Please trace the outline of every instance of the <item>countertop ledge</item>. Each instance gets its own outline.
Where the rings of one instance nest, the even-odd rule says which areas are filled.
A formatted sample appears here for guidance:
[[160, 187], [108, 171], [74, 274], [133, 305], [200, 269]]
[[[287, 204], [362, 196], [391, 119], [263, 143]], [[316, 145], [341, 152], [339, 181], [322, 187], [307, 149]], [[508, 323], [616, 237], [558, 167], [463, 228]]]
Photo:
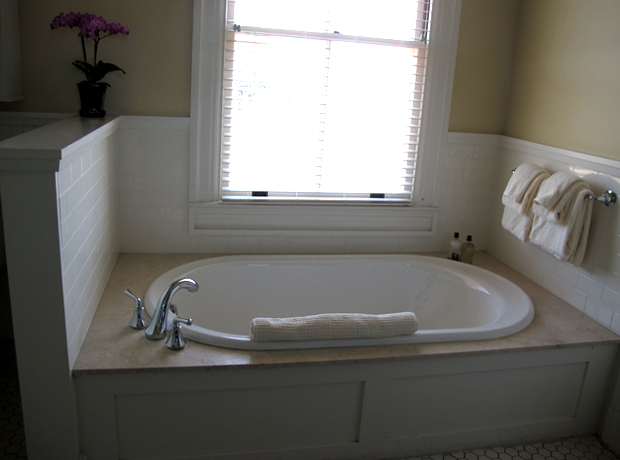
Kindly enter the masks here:
[[[523, 289], [530, 297], [536, 308], [536, 314], [532, 323], [524, 330], [503, 338], [473, 341], [343, 348], [326, 348], [299, 350], [251, 351], [228, 349], [188, 341], [185, 350], [175, 352], [167, 349], [163, 340], [154, 342], [146, 339], [142, 331], [134, 331], [128, 325], [132, 312], [133, 301], [122, 293], [128, 288], [141, 297], [156, 277], [177, 265], [217, 255], [199, 254], [120, 254], [113, 270], [72, 371], [73, 375], [90, 374], [193, 371], [211, 371], [228, 369], [281, 367], [335, 363], [341, 364], [380, 361], [390, 361], [542, 350], [612, 344], [620, 344], [620, 336], [592, 319], [493, 257], [483, 252], [477, 252], [473, 264], [505, 277]], [[435, 254], [418, 254], [430, 256], [444, 256]]]

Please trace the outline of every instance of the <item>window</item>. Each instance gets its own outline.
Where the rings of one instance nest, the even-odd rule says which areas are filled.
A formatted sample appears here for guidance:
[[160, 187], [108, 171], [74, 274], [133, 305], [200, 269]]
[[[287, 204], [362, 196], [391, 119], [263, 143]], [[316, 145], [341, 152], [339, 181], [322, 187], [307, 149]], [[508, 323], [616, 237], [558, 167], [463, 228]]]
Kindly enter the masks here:
[[421, 120], [431, 0], [392, 0], [389, 8], [377, 8], [374, 2], [354, 0], [228, 0], [228, 9], [224, 69], [224, 110], [222, 160], [222, 199], [275, 198], [281, 200], [385, 200], [410, 202], [413, 189]]
[[[237, 95], [256, 97], [256, 87], [229, 87], [229, 99], [222, 105], [223, 78], [232, 72], [226, 64], [226, 38], [235, 35], [235, 41], [251, 47], [286, 42], [273, 60], [277, 66], [291, 65], [291, 43], [296, 51], [304, 47], [305, 62], [313, 52], [325, 62], [324, 52], [329, 50], [328, 85], [328, 92], [315, 92], [311, 98], [298, 91], [293, 94], [314, 104], [326, 102], [338, 109], [338, 101], [329, 90], [335, 83], [338, 67], [347, 68], [352, 47], [361, 47], [360, 41], [370, 48], [386, 50], [386, 42], [403, 39], [374, 31], [358, 30], [348, 25], [346, 31], [325, 29], [316, 32], [309, 26], [299, 27], [291, 20], [285, 24], [267, 23], [246, 26], [237, 18], [241, 30], [234, 31], [234, 21], [227, 30], [227, 8], [224, 0], [194, 0], [194, 18], [190, 152], [190, 231], [197, 232], [270, 234], [320, 232], [347, 232], [351, 234], [413, 235], [433, 234], [440, 179], [437, 173], [443, 142], [447, 129], [461, 0], [437, 1], [433, 7], [424, 92], [424, 117], [420, 126], [396, 124], [396, 136], [378, 135], [371, 142], [369, 133], [384, 121], [356, 119], [351, 114], [339, 117], [340, 129], [326, 128], [325, 118], [333, 118], [331, 112], [321, 111], [292, 116], [294, 111], [281, 101], [280, 111], [272, 111], [271, 116], [238, 118], [231, 123], [221, 122], [228, 116], [234, 116], [235, 104], [242, 104]], [[278, 144], [289, 147], [265, 150], [247, 149], [261, 163], [274, 167], [288, 162], [287, 150], [294, 146], [296, 163], [307, 164], [304, 179], [294, 179], [294, 188], [287, 184], [266, 188], [250, 174], [248, 183], [237, 182], [237, 171], [228, 164], [229, 156], [242, 152], [243, 141], [235, 146], [238, 127], [261, 132], [261, 123], [280, 127], [292, 119], [303, 120], [277, 132]], [[348, 183], [348, 179], [362, 177], [359, 167], [361, 151], [369, 144], [371, 151], [397, 150], [390, 144], [398, 145], [398, 179], [385, 185], [366, 180]], [[416, 56], [416, 70], [402, 74], [417, 75], [426, 49], [424, 31], [422, 27], [417, 40], [402, 40], [416, 43], [414, 47], [389, 46], [394, 55], [403, 50]], [[317, 164], [316, 150], [346, 153], [340, 161], [346, 173], [329, 177], [325, 158]], [[397, 79], [384, 71], [384, 93], [392, 90]], [[232, 139], [234, 149], [227, 151], [222, 148], [222, 132]], [[380, 164], [372, 165], [373, 172], [393, 162], [383, 155]], [[345, 71], [340, 75], [345, 87], [352, 87]], [[300, 30], [306, 35], [317, 34], [312, 40], [297, 38]], [[289, 0], [278, 3], [298, 6], [304, 2]], [[410, 115], [420, 108], [413, 105], [406, 108]], [[419, 90], [415, 83], [408, 82], [409, 89]], [[348, 135], [341, 139], [333, 133], [344, 132]], [[373, 1], [375, 8], [389, 8]], [[321, 3], [325, 0], [314, 0], [310, 4]], [[280, 142], [286, 136], [293, 141]], [[351, 103], [339, 104], [346, 109]], [[399, 15], [392, 13], [394, 23]], [[316, 78], [327, 78], [324, 72]], [[307, 199], [321, 197], [319, 202]], [[351, 37], [364, 37], [350, 42]], [[362, 147], [349, 148], [349, 143]], [[402, 160], [403, 151], [409, 156]]]

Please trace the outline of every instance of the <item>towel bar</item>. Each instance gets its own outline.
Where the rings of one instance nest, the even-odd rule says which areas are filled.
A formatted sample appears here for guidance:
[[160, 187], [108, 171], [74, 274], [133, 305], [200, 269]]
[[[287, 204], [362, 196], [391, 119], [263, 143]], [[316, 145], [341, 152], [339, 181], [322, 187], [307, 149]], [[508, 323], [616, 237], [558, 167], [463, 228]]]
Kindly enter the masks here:
[[[611, 206], [615, 204], [617, 200], [617, 194], [610, 189], [599, 196], [590, 195], [585, 198], [596, 201], [601, 202], [607, 206]], [[511, 171], [513, 175], [516, 170], [515, 168]]]

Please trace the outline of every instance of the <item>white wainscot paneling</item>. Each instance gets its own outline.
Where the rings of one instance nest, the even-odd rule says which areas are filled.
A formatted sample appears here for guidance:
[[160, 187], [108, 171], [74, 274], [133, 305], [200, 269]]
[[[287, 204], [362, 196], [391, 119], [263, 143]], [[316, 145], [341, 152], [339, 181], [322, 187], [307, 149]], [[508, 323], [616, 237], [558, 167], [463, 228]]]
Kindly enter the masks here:
[[[389, 458], [589, 434], [597, 430], [606, 385], [617, 347], [603, 346], [451, 357], [433, 357], [387, 362], [332, 363], [239, 369], [202, 370], [137, 373], [81, 373], [75, 376], [82, 426], [84, 454], [93, 460], [108, 458], [200, 458], [253, 460], [278, 458], [287, 459]], [[160, 418], [172, 413], [183, 422], [182, 429], [171, 430]]]

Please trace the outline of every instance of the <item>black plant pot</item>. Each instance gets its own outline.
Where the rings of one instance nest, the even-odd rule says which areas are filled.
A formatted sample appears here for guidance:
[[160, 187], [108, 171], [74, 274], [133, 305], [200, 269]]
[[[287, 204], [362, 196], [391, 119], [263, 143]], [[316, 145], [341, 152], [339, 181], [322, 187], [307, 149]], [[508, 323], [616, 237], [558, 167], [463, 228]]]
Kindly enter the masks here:
[[109, 84], [105, 83], [96, 83], [85, 81], [83, 81], [77, 84], [80, 96], [81, 106], [80, 115], [83, 117], [89, 117], [93, 118], [104, 117], [106, 113], [104, 107], [105, 92]]

